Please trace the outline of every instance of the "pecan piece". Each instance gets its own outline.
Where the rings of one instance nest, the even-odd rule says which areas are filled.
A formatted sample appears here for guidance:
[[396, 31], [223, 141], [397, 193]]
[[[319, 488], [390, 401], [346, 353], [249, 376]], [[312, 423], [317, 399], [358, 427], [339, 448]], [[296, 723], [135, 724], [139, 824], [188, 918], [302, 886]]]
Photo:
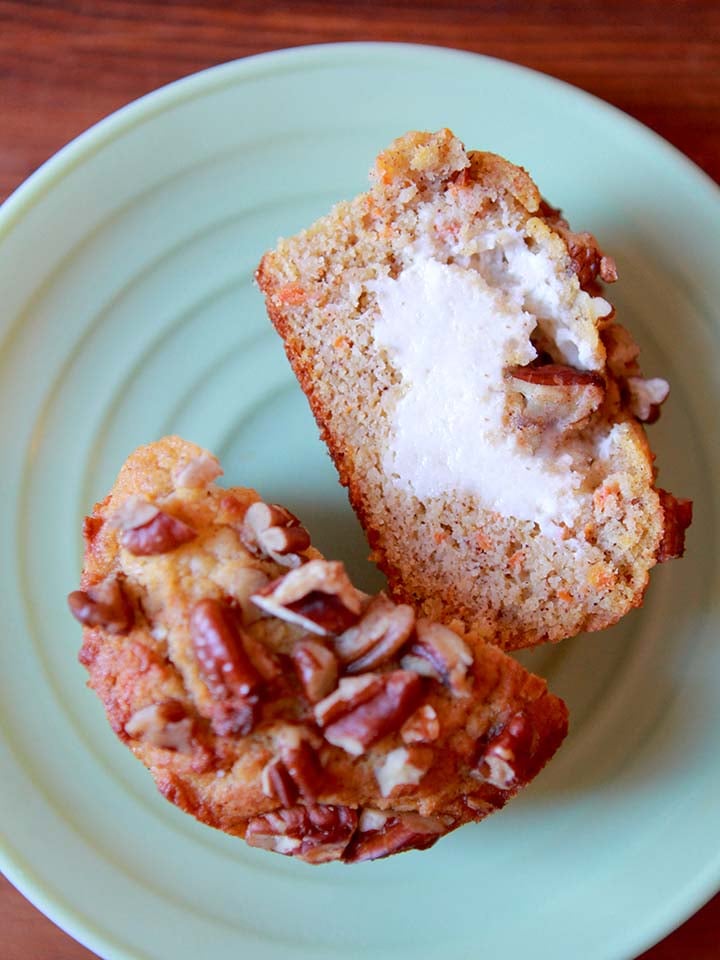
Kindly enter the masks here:
[[[167, 553], [196, 538], [197, 533], [191, 526], [163, 511], [153, 507], [154, 512], [150, 520], [131, 526], [125, 526], [121, 538], [121, 544], [131, 553], [137, 556], [147, 556]], [[140, 510], [139, 515], [144, 515]]]
[[422, 618], [417, 621], [415, 642], [410, 646], [408, 654], [400, 661], [403, 667], [425, 675], [434, 676], [450, 687], [451, 691], [458, 696], [468, 695], [470, 688], [470, 680], [468, 671], [473, 662], [473, 656], [465, 642], [451, 629], [426, 618]]
[[529, 778], [533, 741], [533, 727], [523, 711], [515, 714], [505, 726], [483, 746], [473, 772], [476, 777], [502, 790], [506, 790], [525, 782]]
[[316, 721], [320, 727], [326, 726], [355, 709], [378, 694], [383, 689], [383, 681], [380, 675], [367, 674], [359, 677], [346, 677], [341, 679], [336, 690], [315, 705], [314, 712]]
[[361, 755], [371, 746], [388, 734], [397, 731], [417, 706], [422, 696], [422, 684], [419, 676], [414, 672], [399, 670], [377, 676], [382, 685], [376, 694], [345, 714], [327, 725], [324, 730], [325, 740], [355, 756]]
[[594, 236], [587, 232], [575, 232], [571, 230], [567, 221], [562, 217], [561, 210], [553, 207], [543, 200], [540, 206], [540, 214], [547, 222], [565, 241], [572, 268], [578, 277], [580, 288], [593, 291], [597, 286], [596, 281], [598, 276], [607, 283], [615, 282], [618, 277], [617, 269], [614, 259], [602, 253]]
[[249, 845], [297, 857], [311, 863], [321, 863], [340, 860], [357, 827], [357, 813], [350, 808], [336, 805], [298, 805], [252, 818], [247, 825], [245, 839]]
[[[413, 813], [404, 813], [389, 816], [377, 829], [358, 832], [343, 858], [348, 864], [378, 859], [397, 853], [414, 849], [425, 849], [431, 846], [444, 834], [448, 831], [448, 827], [439, 820]], [[361, 816], [362, 824], [365, 816]]]
[[691, 500], [675, 498], [672, 494], [658, 487], [657, 492], [660, 499], [660, 504], [664, 514], [664, 529], [662, 539], [658, 549], [657, 558], [659, 563], [664, 562], [670, 559], [682, 557], [684, 553], [685, 543], [685, 531], [692, 522], [693, 504]]
[[384, 593], [380, 593], [367, 606], [360, 621], [336, 638], [334, 642], [335, 649], [341, 661], [346, 667], [348, 673], [359, 673], [374, 669], [391, 659], [408, 640], [415, 624], [414, 610], [409, 605], [395, 605]]
[[253, 665], [244, 647], [243, 635], [232, 610], [218, 600], [207, 598], [196, 603], [190, 612], [190, 633], [201, 676], [214, 700], [211, 719], [213, 727], [219, 735], [226, 735], [233, 732], [248, 733], [254, 726], [258, 701], [257, 693], [261, 684], [261, 677]]
[[405, 743], [430, 743], [438, 739], [440, 731], [439, 720], [435, 709], [427, 704], [422, 706], [408, 718], [401, 729], [401, 737]]
[[208, 452], [204, 451], [181, 465], [174, 471], [172, 479], [176, 486], [182, 488], [201, 489], [207, 486], [224, 473], [217, 458]]
[[338, 666], [337, 659], [334, 653], [320, 642], [305, 637], [294, 645], [291, 656], [297, 674], [307, 699], [314, 704], [326, 697], [336, 688], [338, 676]]
[[250, 505], [244, 516], [240, 534], [242, 542], [250, 552], [259, 557], [268, 557], [280, 565], [294, 568], [300, 566], [302, 559], [299, 554], [310, 546], [310, 536], [296, 516], [282, 506], [259, 501]]
[[132, 607], [120, 579], [114, 574], [104, 580], [87, 588], [71, 592], [67, 599], [70, 612], [85, 627], [99, 627], [114, 635], [125, 634], [131, 629], [134, 619]]
[[188, 715], [183, 704], [176, 700], [171, 699], [160, 703], [152, 704], [135, 711], [124, 727], [125, 733], [131, 737], [158, 747], [184, 753], [192, 752], [194, 744], [193, 738], [194, 722]]
[[523, 421], [543, 427], [554, 425], [562, 429], [585, 421], [603, 402], [605, 395], [605, 382], [601, 375], [592, 371], [579, 370], [566, 365], [552, 363], [543, 365], [511, 366], [505, 372], [505, 377], [511, 390], [522, 396], [524, 404], [520, 417]]
[[410, 748], [413, 752], [404, 747], [398, 747], [387, 754], [380, 765], [375, 767], [374, 772], [382, 796], [387, 797], [398, 787], [402, 786], [417, 785], [430, 767], [432, 760], [431, 752], [426, 748]]
[[286, 807], [291, 807], [299, 797], [314, 801], [320, 792], [322, 783], [322, 768], [316, 752], [307, 739], [297, 737], [295, 745], [285, 744], [281, 746], [280, 756], [275, 758], [266, 765], [261, 776], [262, 791], [268, 796], [277, 799]]
[[352, 586], [342, 563], [322, 560], [312, 560], [289, 572], [252, 595], [252, 601], [265, 612], [284, 620], [301, 626], [310, 632], [321, 636], [341, 633], [358, 620], [362, 607], [362, 595]]

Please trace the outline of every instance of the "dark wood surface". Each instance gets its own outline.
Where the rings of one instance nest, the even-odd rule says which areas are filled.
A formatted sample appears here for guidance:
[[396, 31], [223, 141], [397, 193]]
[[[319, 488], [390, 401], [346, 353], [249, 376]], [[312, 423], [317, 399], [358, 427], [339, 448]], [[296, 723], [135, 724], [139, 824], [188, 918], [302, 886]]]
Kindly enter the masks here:
[[[273, 49], [311, 43], [359, 40], [407, 41], [463, 48], [517, 62], [568, 81], [608, 101], [655, 129], [720, 183], [720, 2], [714, 0], [486, 0], [482, 2], [417, 2], [360, 0], [345, 3], [302, 0], [283, 2], [183, 2], [179, 0], [78, 0], [74, 2], [0, 2], [0, 201], [6, 198], [28, 175], [69, 140], [115, 109], [163, 84], [217, 63]], [[60, 932], [0, 877], [0, 956], [5, 960], [89, 960], [93, 955]], [[720, 895], [674, 933], [642, 956], [645, 960], [720, 960]]]

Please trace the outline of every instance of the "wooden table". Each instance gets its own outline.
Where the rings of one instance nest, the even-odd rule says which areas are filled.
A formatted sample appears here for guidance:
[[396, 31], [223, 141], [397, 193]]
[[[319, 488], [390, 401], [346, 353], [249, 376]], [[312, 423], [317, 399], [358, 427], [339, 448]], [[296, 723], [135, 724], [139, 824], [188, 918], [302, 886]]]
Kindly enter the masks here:
[[[358, 40], [409, 41], [463, 48], [517, 62], [568, 81], [616, 105], [660, 133], [720, 183], [720, 3], [715, 0], [552, 0], [486, 0], [482, 2], [385, 0], [254, 2], [155, 0], [93, 0], [22, 2], [0, 0], [0, 201], [10, 194], [34, 169], [71, 138], [125, 103], [163, 84], [216, 63], [273, 49], [310, 43]], [[52, 925], [0, 877], [0, 953], [3, 960], [87, 960], [93, 956]], [[642, 956], [644, 960], [720, 960], [720, 895], [672, 935]]]

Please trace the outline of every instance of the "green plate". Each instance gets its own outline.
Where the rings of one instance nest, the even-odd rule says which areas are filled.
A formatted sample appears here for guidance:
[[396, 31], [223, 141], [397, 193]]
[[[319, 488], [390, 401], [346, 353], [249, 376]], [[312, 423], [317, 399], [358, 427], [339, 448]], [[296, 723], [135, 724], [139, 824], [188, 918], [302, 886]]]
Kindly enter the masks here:
[[[0, 360], [2, 635], [0, 642], [0, 815], [3, 871], [46, 914], [107, 960], [217, 960], [240, 956], [261, 960], [521, 957], [591, 960], [632, 957], [694, 911], [720, 884], [720, 661], [717, 562], [720, 250], [718, 191], [688, 160], [640, 125], [606, 105], [547, 77], [492, 59], [427, 47], [351, 44], [279, 52], [221, 66], [161, 90], [112, 116], [72, 143], [21, 187], [0, 212], [2, 310]], [[613, 299], [643, 344], [645, 370], [671, 379], [674, 394], [653, 434], [663, 485], [697, 502], [687, 559], [656, 570], [646, 604], [615, 629], [524, 657], [571, 704], [573, 732], [554, 763], [508, 810], [446, 839], [433, 849], [362, 866], [314, 868], [256, 850], [199, 824], [159, 798], [146, 771], [113, 736], [77, 662], [79, 630], [66, 612], [64, 596], [78, 582], [81, 519], [134, 446], [173, 430], [213, 449], [225, 460], [227, 481], [254, 486], [305, 516], [320, 548], [346, 559], [368, 587], [376, 577], [364, 560], [366, 548], [251, 279], [263, 251], [343, 198], [362, 190], [374, 155], [401, 131], [448, 125], [471, 146], [491, 149], [525, 165], [575, 225], [591, 227], [617, 258], [622, 277]]]

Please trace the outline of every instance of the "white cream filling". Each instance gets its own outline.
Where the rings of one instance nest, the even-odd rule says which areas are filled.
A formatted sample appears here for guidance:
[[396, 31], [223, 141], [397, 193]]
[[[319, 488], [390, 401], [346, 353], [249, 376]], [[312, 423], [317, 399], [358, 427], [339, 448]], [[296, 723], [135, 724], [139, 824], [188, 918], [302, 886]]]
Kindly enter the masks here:
[[[478, 269], [443, 263], [422, 252], [397, 278], [381, 278], [369, 286], [377, 300], [374, 337], [401, 376], [401, 395], [391, 414], [390, 443], [383, 456], [383, 468], [395, 483], [421, 499], [452, 493], [474, 495], [489, 509], [509, 517], [537, 521], [544, 532], [557, 535], [560, 521], [571, 526], [588, 498], [571, 452], [560, 455], [542, 447], [533, 454], [516, 439], [502, 424], [507, 389], [502, 375], [509, 364], [528, 364], [537, 354], [530, 340], [538, 315], [557, 314], [561, 283], [548, 256], [531, 252], [519, 236], [518, 243], [509, 242], [490, 250]], [[568, 324], [556, 324], [570, 364], [583, 357], [588, 348], [575, 342]], [[503, 253], [502, 287], [496, 281]]]

